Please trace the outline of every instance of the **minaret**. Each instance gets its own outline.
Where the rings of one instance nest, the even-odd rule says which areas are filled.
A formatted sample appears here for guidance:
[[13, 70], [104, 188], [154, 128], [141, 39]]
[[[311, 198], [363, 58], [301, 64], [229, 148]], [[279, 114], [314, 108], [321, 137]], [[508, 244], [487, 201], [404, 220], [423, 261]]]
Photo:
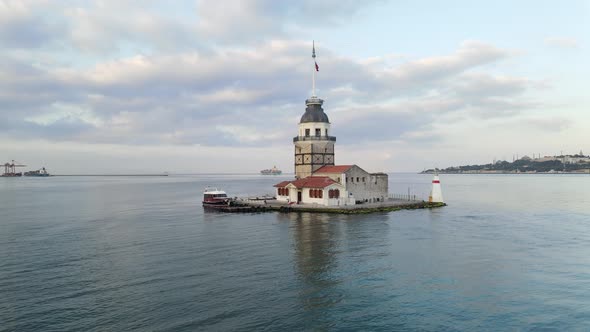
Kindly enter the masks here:
[[322, 107], [324, 101], [317, 97], [315, 91], [315, 76], [319, 69], [316, 61], [315, 46], [313, 43], [312, 52], [312, 56], [314, 63], [312, 75], [312, 96], [306, 100], [306, 110], [299, 123], [299, 133], [293, 140], [295, 147], [295, 178], [304, 178], [309, 176], [324, 165], [334, 165], [334, 144], [337, 138], [333, 136], [329, 136], [330, 130], [330, 122]]

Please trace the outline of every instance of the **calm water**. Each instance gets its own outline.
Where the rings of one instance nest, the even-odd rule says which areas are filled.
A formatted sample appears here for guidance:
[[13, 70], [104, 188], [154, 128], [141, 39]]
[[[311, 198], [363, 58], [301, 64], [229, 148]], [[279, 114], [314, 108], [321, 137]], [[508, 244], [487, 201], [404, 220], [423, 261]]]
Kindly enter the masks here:
[[[533, 331], [590, 330], [590, 175], [441, 175], [442, 189], [449, 206], [442, 209], [398, 212], [356, 216], [269, 213], [232, 215], [204, 212], [200, 206], [201, 190], [208, 184], [216, 185], [235, 195], [268, 193], [271, 185], [290, 176], [266, 177], [255, 175], [203, 175], [159, 177], [69, 177], [0, 179], [0, 331], [142, 331], [365, 330], [496, 331], [529, 330]], [[393, 192], [427, 195], [430, 175], [391, 174], [390, 183]]]

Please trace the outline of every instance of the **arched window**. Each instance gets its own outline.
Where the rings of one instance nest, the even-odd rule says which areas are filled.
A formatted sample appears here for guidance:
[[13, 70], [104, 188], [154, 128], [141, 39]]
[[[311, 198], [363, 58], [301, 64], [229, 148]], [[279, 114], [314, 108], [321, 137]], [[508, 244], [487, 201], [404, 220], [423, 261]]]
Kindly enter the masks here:
[[319, 194], [318, 192], [319, 195], [318, 198], [323, 198], [323, 190], [319, 190]]
[[339, 190], [337, 189], [332, 189], [330, 190], [329, 191], [329, 198], [338, 198], [339, 194]]
[[336, 189], [334, 191], [334, 198], [339, 198], [339, 191], [340, 190]]

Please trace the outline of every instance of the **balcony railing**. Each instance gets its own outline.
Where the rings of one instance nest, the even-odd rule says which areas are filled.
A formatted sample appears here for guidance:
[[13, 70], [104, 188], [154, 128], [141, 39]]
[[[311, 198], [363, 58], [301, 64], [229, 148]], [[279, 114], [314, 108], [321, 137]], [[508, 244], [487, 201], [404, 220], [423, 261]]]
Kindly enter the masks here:
[[334, 136], [298, 136], [293, 138], [293, 142], [302, 141], [322, 141], [320, 140], [329, 141], [336, 141], [336, 137]]

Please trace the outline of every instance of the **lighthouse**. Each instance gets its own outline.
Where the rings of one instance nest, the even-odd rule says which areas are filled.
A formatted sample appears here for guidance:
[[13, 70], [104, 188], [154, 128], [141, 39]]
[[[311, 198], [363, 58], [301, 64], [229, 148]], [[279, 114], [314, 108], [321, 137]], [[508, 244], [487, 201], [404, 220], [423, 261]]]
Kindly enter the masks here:
[[336, 141], [336, 137], [330, 135], [330, 124], [329, 119], [322, 107], [324, 101], [316, 96], [315, 85], [316, 72], [320, 71], [316, 61], [315, 44], [312, 45], [312, 57], [314, 64], [312, 74], [312, 96], [306, 100], [306, 109], [300, 120], [298, 127], [298, 135], [293, 138], [294, 147], [295, 177], [298, 179], [306, 178], [322, 167], [328, 165], [334, 165], [335, 160], [334, 155], [334, 145]]
[[435, 173], [435, 174], [432, 181], [432, 188], [431, 193], [429, 197], [429, 202], [431, 202], [444, 203], [440, 181], [438, 174], [439, 173]]

